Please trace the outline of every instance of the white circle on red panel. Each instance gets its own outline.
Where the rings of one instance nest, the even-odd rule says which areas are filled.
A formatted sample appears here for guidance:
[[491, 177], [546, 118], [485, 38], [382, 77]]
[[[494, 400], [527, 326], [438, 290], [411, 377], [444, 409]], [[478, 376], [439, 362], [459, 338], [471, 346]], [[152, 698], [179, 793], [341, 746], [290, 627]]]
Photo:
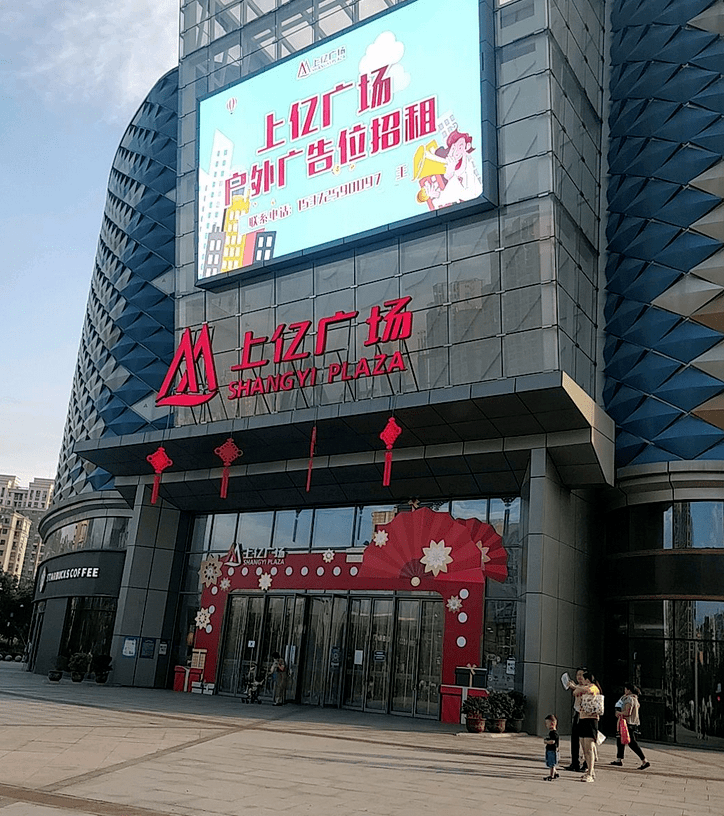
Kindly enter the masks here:
[[257, 567], [256, 572], [256, 573], [258, 576], [262, 574], [263, 572], [263, 571], [262, 567]]
[[293, 569], [291, 566], [287, 566], [289, 567], [286, 567], [285, 572], [286, 575], [292, 575], [293, 571]]
[[272, 567], [270, 571], [273, 576], [277, 574], [278, 571], [276, 567]]
[[421, 582], [419, 577], [417, 576], [413, 576], [410, 581], [410, 582], [413, 587], [417, 587], [419, 586]]
[[211, 594], [216, 595], [218, 591], [218, 590], [217, 586], [212, 586], [211, 590]]
[[350, 575], [355, 576], [358, 574], [358, 568], [355, 566], [354, 566], [350, 568]]
[[205, 627], [205, 630], [208, 635], [209, 634], [213, 631], [213, 628], [211, 624], [210, 624]]
[[341, 570], [340, 567], [336, 567], [333, 569], [333, 573], [335, 576], [339, 576], [341, 574]]
[[324, 568], [320, 566], [321, 567], [318, 567], [316, 571], [318, 576], [323, 576], [325, 572]]
[[242, 576], [246, 576], [247, 575], [249, 571], [247, 567], [243, 567], [242, 572], [241, 570]]
[[228, 574], [229, 576], [233, 576], [235, 574], [235, 570], [234, 567], [228, 567]]
[[466, 638], [461, 636], [462, 637], [458, 637], [456, 642], [458, 647], [462, 648], [466, 646], [467, 640], [466, 642]]
[[468, 618], [468, 614], [464, 612], [460, 612], [458, 616], [458, 621], [462, 624], [466, 623]]
[[469, 596], [469, 591], [464, 588], [460, 590], [459, 595], [462, 599], [467, 599]]
[[209, 613], [213, 615], [216, 610], [216, 609], [214, 605], [210, 605], [212, 606], [209, 606]]
[[308, 567], [304, 566], [301, 569], [301, 574], [305, 577], [308, 573], [309, 572]]

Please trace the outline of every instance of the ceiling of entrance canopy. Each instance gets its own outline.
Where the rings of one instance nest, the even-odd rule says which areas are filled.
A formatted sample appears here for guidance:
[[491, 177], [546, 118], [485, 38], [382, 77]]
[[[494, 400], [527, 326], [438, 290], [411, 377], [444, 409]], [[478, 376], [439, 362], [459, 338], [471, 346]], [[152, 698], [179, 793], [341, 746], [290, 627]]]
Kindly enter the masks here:
[[[174, 428], [167, 431], [78, 442], [74, 450], [79, 456], [113, 474], [116, 488], [132, 503], [137, 483], [153, 480], [153, 471], [145, 458], [161, 445], [174, 464], [163, 472], [159, 496], [179, 508], [196, 512], [291, 508], [324, 504], [388, 502], [399, 498], [483, 495], [518, 495], [524, 480], [532, 447], [546, 447], [564, 483], [578, 486], [604, 484], [609, 479], [606, 449], [613, 446], [609, 420], [565, 374], [554, 372], [498, 382], [456, 387], [437, 391], [337, 405]], [[390, 487], [382, 486], [385, 447], [379, 436], [392, 413], [403, 432], [395, 443]], [[227, 500], [220, 498], [222, 463], [215, 452], [230, 436], [244, 453], [231, 467]], [[306, 488], [311, 435], [316, 424], [316, 446], [310, 492]]]

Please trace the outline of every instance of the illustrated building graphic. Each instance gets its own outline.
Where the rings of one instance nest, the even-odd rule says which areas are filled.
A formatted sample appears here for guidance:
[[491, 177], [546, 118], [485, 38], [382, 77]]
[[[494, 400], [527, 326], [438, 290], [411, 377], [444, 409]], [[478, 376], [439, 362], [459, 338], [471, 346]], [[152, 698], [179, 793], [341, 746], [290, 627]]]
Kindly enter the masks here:
[[[247, 4], [245, 22], [192, 0], [194, 25], [182, 29], [179, 66], [157, 82], [126, 130], [113, 166], [52, 505], [41, 524], [45, 553], [36, 590], [32, 669], [44, 673], [57, 653], [79, 649], [109, 652], [115, 661], [111, 683], [169, 688], [190, 663], [207, 692], [239, 696], [252, 663], [264, 669], [279, 651], [293, 669], [288, 695], [299, 703], [456, 721], [474, 667], [490, 689], [522, 691], [528, 698], [525, 730], [538, 731], [544, 714], [570, 705], [557, 677], [582, 665], [591, 666], [611, 695], [628, 679], [640, 686], [647, 738], [678, 743], [724, 733], [721, 691], [724, 602], [724, 114], [722, 0], [557, 0], [362, 2]], [[433, 35], [441, 51], [431, 65], [425, 45]]]

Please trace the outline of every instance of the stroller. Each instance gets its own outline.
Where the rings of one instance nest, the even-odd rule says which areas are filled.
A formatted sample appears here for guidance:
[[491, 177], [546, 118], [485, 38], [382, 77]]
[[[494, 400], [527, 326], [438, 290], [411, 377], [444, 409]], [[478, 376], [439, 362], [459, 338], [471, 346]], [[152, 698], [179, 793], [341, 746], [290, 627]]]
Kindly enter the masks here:
[[259, 696], [260, 691], [263, 681], [256, 680], [256, 664], [251, 664], [247, 674], [245, 684], [242, 690], [241, 698], [243, 702], [248, 704], [255, 703], [260, 703]]

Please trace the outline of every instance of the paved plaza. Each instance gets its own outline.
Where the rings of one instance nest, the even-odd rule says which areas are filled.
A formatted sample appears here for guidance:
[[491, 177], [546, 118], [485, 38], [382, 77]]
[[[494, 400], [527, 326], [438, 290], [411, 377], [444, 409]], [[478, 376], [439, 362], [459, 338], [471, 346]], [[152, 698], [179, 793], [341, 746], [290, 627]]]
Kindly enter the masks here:
[[546, 784], [542, 739], [525, 735], [468, 735], [456, 727], [428, 721], [301, 706], [249, 706], [227, 698], [62, 681], [59, 685], [25, 672], [20, 664], [0, 664], [0, 816], [147, 816], [239, 814], [266, 816], [273, 814], [443, 816], [458, 814], [509, 816], [610, 814], [614, 816], [716, 816], [724, 815], [724, 752], [643, 744], [652, 768], [641, 773], [632, 755], [623, 769], [608, 766], [616, 751], [610, 739], [602, 746], [596, 783], [582, 784], [578, 775], [562, 771], [560, 780]]

